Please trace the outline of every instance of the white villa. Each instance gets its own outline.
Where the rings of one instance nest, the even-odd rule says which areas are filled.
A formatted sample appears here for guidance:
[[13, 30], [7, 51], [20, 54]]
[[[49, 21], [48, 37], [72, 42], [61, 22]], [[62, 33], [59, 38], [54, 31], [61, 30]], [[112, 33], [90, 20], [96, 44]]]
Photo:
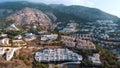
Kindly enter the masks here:
[[68, 23], [66, 27], [62, 30], [58, 31], [61, 33], [68, 33], [77, 32], [79, 30], [75, 28], [80, 24], [74, 23]]
[[56, 34], [51, 34], [49, 35], [42, 35], [41, 37], [41, 41], [43, 41], [54, 40], [58, 38], [58, 35]]
[[16, 35], [18, 36], [15, 36], [13, 40], [12, 39], [13, 45], [18, 46], [26, 45], [28, 44], [24, 41], [22, 36], [20, 35]]
[[101, 64], [100, 57], [100, 55], [98, 54], [93, 54], [93, 56], [88, 56], [89, 61], [92, 61], [93, 64]]
[[2, 48], [0, 48], [0, 55], [3, 55], [5, 52], [6, 51]]
[[90, 49], [94, 50], [96, 49], [96, 48], [95, 44], [89, 41], [84, 40], [80, 40], [78, 41], [77, 39], [78, 43], [76, 47], [76, 48], [81, 49], [89, 49], [92, 50]]
[[61, 36], [61, 40], [64, 45], [68, 47], [72, 47], [73, 49], [73, 47], [79, 49], [86, 49], [95, 50], [96, 48], [95, 44], [90, 41], [88, 41], [77, 38], [70, 36]]
[[31, 41], [35, 39], [36, 39], [36, 35], [32, 33], [25, 33], [25, 40], [27, 41]]
[[6, 34], [1, 34], [0, 37], [5, 38], [9, 35]]
[[22, 36], [20, 35], [18, 35], [13, 38], [15, 39], [22, 39]]
[[48, 32], [46, 31], [41, 31], [37, 33], [41, 35], [42, 34], [46, 34]]

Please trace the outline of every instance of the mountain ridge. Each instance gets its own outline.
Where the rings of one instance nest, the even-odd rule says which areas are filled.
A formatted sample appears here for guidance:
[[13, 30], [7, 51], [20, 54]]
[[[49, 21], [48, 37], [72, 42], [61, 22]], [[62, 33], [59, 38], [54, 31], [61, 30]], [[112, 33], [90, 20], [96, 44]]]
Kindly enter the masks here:
[[0, 4], [0, 9], [4, 9], [2, 8], [12, 10], [14, 11], [12, 12], [4, 15], [7, 15], [2, 17], [10, 16], [9, 15], [18, 11], [26, 7], [28, 7], [38, 9], [44, 12], [51, 12], [56, 16], [58, 21], [62, 21], [67, 20], [67, 21], [73, 19], [80, 21], [89, 21], [104, 20], [104, 19], [107, 20], [105, 19], [110, 20], [114, 20], [115, 22], [119, 19], [118, 17], [105, 12], [101, 10], [95, 8], [91, 8], [82, 6], [75, 5], [67, 6], [60, 4], [61, 5], [53, 4], [48, 4], [50, 5], [46, 4], [48, 5], [41, 3], [35, 3], [24, 1], [18, 1], [14, 2], [5, 2]]

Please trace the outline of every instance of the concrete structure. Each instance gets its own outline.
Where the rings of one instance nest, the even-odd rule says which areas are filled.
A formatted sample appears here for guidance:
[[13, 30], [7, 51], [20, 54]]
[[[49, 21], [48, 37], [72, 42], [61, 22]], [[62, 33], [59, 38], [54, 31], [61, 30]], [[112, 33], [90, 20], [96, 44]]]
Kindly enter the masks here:
[[14, 39], [12, 40], [13, 44], [13, 45], [18, 46], [28, 45], [27, 44], [27, 43], [21, 39]]
[[22, 36], [20, 35], [18, 35], [13, 38], [15, 39], [22, 39]]
[[5, 34], [1, 34], [0, 36], [1, 38], [5, 38], [9, 35]]
[[90, 61], [94, 64], [101, 64], [100, 57], [100, 55], [98, 54], [93, 54], [93, 56], [88, 56], [89, 61]]
[[74, 42], [64, 41], [63, 44], [64, 45], [68, 47], [72, 48], [76, 46], [76, 43]]
[[78, 26], [80, 25], [76, 23], [68, 23], [66, 27], [62, 30], [61, 30], [58, 32], [65, 33], [69, 33], [76, 32], [80, 29], [76, 29], [77, 25]]
[[9, 45], [9, 38], [1, 38], [0, 41], [0, 45]]
[[4, 55], [5, 53], [5, 59], [8, 61], [10, 61], [14, 55], [14, 52], [17, 50], [21, 49], [21, 47], [12, 48], [10, 47], [0, 47], [0, 55]]
[[31, 41], [35, 39], [36, 39], [36, 35], [32, 33], [25, 33], [25, 40], [27, 41]]
[[54, 40], [58, 38], [58, 35], [56, 34], [51, 34], [49, 35], [42, 35], [41, 37], [41, 41], [43, 41]]
[[41, 31], [37, 33], [41, 35], [42, 34], [46, 34], [48, 32], [46, 31]]
[[2, 48], [0, 48], [0, 55], [3, 55], [5, 52], [6, 51]]
[[77, 55], [79, 54], [73, 52], [68, 49], [47, 49], [43, 50], [43, 52], [36, 52], [35, 55], [35, 59], [36, 61], [45, 62], [52, 62], [65, 61], [72, 61], [70, 62], [75, 61], [81, 61], [83, 59], [81, 55]]
[[92, 50], [96, 49], [95, 44], [89, 41], [83, 40], [79, 38], [77, 38], [73, 36], [61, 36], [61, 40], [63, 44], [64, 45], [68, 47], [72, 47], [73, 49], [73, 47], [79, 49], [89, 49], [91, 50], [94, 49]]
[[78, 41], [78, 45], [77, 43], [76, 48], [81, 49], [91, 49], [89, 50], [94, 49], [92, 50], [96, 49], [95, 44], [92, 43], [92, 42], [84, 40], [76, 40]]

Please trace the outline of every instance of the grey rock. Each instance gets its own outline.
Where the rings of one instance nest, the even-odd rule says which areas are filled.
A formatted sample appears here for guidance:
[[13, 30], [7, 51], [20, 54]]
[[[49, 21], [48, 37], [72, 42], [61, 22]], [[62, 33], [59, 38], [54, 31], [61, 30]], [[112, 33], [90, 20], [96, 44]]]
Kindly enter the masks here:
[[9, 21], [11, 20], [15, 21], [15, 23], [14, 21], [15, 25], [25, 27], [29, 25], [31, 26], [29, 27], [34, 26], [38, 26], [39, 27], [40, 26], [47, 27], [51, 25], [51, 21], [49, 17], [41, 11], [37, 9], [30, 8], [26, 7], [26, 8], [19, 11], [11, 15], [6, 18], [8, 22]]

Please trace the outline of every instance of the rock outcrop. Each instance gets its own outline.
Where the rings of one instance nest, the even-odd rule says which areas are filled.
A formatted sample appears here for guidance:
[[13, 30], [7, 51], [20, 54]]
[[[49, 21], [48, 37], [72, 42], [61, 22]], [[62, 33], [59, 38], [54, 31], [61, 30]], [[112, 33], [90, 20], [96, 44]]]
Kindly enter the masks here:
[[13, 24], [10, 25], [10, 26], [5, 29], [8, 30], [13, 30], [18, 31], [19, 29]]
[[28, 7], [24, 9], [19, 11], [14, 14], [11, 15], [6, 18], [8, 22], [9, 21], [14, 21], [15, 25], [24, 27], [28, 26], [27, 27], [29, 26], [29, 28], [33, 26], [37, 26], [37, 27], [41, 26], [46, 28], [49, 27], [50, 27], [51, 23], [51, 21], [49, 17], [41, 11], [37, 9], [28, 8]]

